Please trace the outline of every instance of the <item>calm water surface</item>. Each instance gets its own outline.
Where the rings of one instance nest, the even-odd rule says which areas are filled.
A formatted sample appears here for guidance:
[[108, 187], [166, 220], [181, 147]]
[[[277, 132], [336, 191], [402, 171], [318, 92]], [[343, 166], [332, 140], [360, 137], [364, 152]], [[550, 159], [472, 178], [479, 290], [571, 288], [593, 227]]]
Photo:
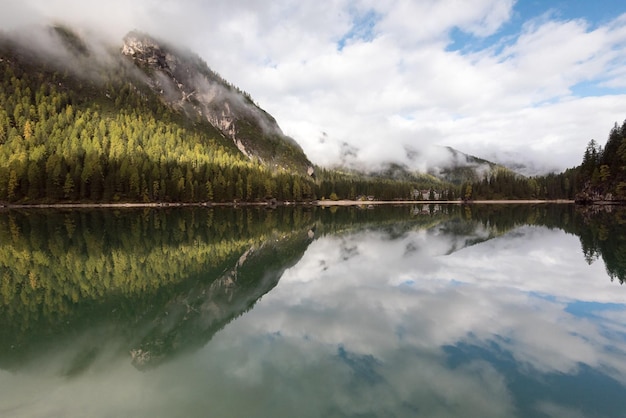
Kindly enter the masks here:
[[104, 211], [0, 211], [0, 417], [617, 417], [626, 416], [626, 289], [620, 284], [626, 276], [626, 212], [618, 208], [582, 211], [567, 205], [461, 207], [453, 205], [374, 208], [197, 209]]

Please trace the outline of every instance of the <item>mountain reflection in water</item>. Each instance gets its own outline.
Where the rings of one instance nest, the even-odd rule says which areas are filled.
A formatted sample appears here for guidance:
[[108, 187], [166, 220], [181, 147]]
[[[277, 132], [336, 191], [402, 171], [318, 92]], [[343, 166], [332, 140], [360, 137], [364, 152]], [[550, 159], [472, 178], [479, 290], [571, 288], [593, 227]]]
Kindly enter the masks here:
[[[621, 292], [626, 270], [626, 219], [622, 207], [576, 208], [571, 205], [525, 205], [497, 206], [419, 205], [370, 209], [346, 208], [233, 208], [107, 211], [0, 211], [0, 353], [0, 414], [14, 416], [53, 415], [76, 416], [206, 416], [209, 411], [221, 416], [625, 416], [626, 404], [620, 395], [626, 383], [626, 309]], [[98, 393], [107, 392], [106, 403]]]

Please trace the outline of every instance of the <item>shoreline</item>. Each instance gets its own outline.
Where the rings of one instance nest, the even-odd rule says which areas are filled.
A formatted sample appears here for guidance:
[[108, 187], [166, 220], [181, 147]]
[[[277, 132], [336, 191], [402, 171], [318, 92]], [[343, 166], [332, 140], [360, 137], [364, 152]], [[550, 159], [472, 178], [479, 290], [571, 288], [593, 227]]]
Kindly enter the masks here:
[[211, 202], [179, 203], [170, 203], [166, 202], [158, 203], [86, 203], [63, 203], [41, 204], [0, 204], [0, 210], [5, 209], [95, 209], [100, 208], [121, 209], [144, 208], [154, 208], [158, 209], [165, 208], [190, 207], [232, 207], [255, 206], [267, 207], [286, 206], [317, 206], [321, 207], [340, 206], [364, 206], [387, 205], [421, 205], [440, 204], [463, 205], [486, 204], [574, 204], [575, 200], [503, 200], [447, 201], [415, 201], [409, 200], [387, 201], [325, 200], [321, 200], [306, 202], [227, 202], [223, 203]]
[[416, 205], [445, 204], [462, 205], [485, 204], [572, 204], [576, 202], [573, 200], [567, 200], [560, 199], [556, 200], [484, 200], [462, 201], [458, 200], [452, 201], [397, 201], [364, 201], [342, 200], [335, 201], [325, 200], [316, 202], [316, 206], [358, 206], [381, 205]]

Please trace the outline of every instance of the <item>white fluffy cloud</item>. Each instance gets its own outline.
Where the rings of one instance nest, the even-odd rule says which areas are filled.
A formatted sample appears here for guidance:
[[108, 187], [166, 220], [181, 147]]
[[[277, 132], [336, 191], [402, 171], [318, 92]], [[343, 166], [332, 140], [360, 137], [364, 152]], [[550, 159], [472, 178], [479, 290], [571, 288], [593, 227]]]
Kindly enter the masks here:
[[417, 149], [433, 144], [448, 145], [479, 156], [506, 161], [516, 160], [544, 169], [563, 169], [579, 163], [586, 143], [593, 138], [603, 143], [613, 123], [623, 121], [626, 103], [624, 79], [626, 52], [626, 10], [607, 10], [607, 16], [615, 16], [598, 24], [584, 18], [563, 18], [556, 10], [535, 10], [530, 12], [527, 0], [409, 1], [333, 0], [322, 5], [313, 1], [278, 1], [266, 4], [248, 0], [220, 1], [120, 0], [98, 3], [69, 0], [26, 0], [17, 4], [3, 0], [2, 27], [15, 30], [29, 23], [56, 20], [98, 30], [119, 39], [127, 30], [140, 29], [183, 45], [197, 52], [221, 75], [252, 94], [258, 103], [276, 117], [283, 130], [296, 139], [315, 163], [328, 164], [338, 161], [344, 143], [357, 150], [358, 159], [367, 165], [390, 159], [406, 161], [405, 146]]
[[[74, 362], [89, 338], [70, 339], [59, 354], [51, 353], [11, 374], [0, 370], [0, 388], [4, 395], [4, 409], [17, 417], [43, 416], [47, 411], [60, 416], [205, 416], [207, 411], [222, 416], [315, 416], [373, 414], [379, 416], [415, 416], [414, 406], [432, 417], [466, 416], [497, 417], [518, 415], [516, 401], [520, 389], [506, 373], [509, 365], [539, 386], [553, 375], [576, 377], [580, 367], [588, 367], [623, 384], [626, 374], [621, 338], [626, 330], [622, 288], [609, 281], [601, 262], [586, 265], [578, 238], [559, 230], [528, 226], [480, 243], [496, 231], [478, 224], [460, 236], [450, 232], [449, 224], [394, 235], [382, 229], [325, 236], [313, 242], [296, 265], [285, 272], [277, 286], [256, 303], [253, 310], [232, 321], [201, 350], [178, 357], [152, 370], [138, 373], [114, 339], [104, 346], [89, 371], [72, 378], [59, 376], [62, 365]], [[549, 391], [529, 398], [527, 408], [546, 409], [551, 416], [579, 416], [552, 401]], [[468, 345], [491, 353], [483, 357], [469, 355], [465, 362], [452, 366], [454, 349]], [[593, 315], [577, 315], [567, 308], [577, 302], [589, 303]]]

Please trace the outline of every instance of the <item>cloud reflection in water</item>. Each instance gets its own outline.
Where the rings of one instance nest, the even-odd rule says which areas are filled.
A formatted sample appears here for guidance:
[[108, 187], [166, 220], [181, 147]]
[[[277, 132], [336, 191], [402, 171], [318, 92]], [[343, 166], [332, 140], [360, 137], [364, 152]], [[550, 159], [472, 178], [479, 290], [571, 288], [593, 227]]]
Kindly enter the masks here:
[[626, 381], [626, 313], [621, 286], [610, 282], [602, 263], [586, 264], [578, 238], [557, 229], [526, 225], [503, 233], [478, 222], [465, 223], [454, 217], [420, 230], [382, 226], [333, 235], [319, 234], [296, 264], [286, 270], [274, 288], [215, 335], [205, 346], [140, 373], [130, 363], [127, 356], [115, 357], [114, 341], [103, 347], [95, 363], [75, 377], [61, 376], [51, 365], [60, 363], [58, 356], [72, 354], [72, 349], [38, 360], [15, 375], [0, 370], [0, 414], [27, 417], [51, 414], [67, 416], [168, 416], [273, 417], [392, 416], [465, 417], [540, 416], [618, 416], [626, 410], [622, 395]]
[[[254, 313], [232, 324], [206, 352], [237, 349], [232, 344], [245, 336], [245, 351], [266, 335], [277, 335], [270, 345], [285, 355], [256, 359], [262, 363], [262, 382], [274, 373], [298, 370], [292, 378], [280, 381], [287, 386], [324, 373], [328, 393], [319, 398], [318, 413], [333, 411], [349, 416], [372, 411], [375, 415], [486, 416], [585, 414], [595, 409], [594, 396], [614, 392], [626, 384], [626, 358], [623, 348], [626, 318], [621, 289], [610, 283], [601, 263], [585, 264], [578, 239], [559, 230], [525, 226], [512, 233], [471, 246], [439, 228], [408, 233], [392, 240], [382, 232], [372, 231], [319, 239], [311, 245], [300, 262], [285, 273], [276, 289], [259, 303]], [[625, 405], [613, 397], [597, 412], [610, 415]], [[341, 248], [352, 248], [353, 257], [343, 258]], [[307, 355], [307, 360], [289, 358], [290, 352]], [[570, 386], [578, 386], [581, 394], [566, 395]], [[584, 314], [571, 308], [581, 304], [588, 307]]]

